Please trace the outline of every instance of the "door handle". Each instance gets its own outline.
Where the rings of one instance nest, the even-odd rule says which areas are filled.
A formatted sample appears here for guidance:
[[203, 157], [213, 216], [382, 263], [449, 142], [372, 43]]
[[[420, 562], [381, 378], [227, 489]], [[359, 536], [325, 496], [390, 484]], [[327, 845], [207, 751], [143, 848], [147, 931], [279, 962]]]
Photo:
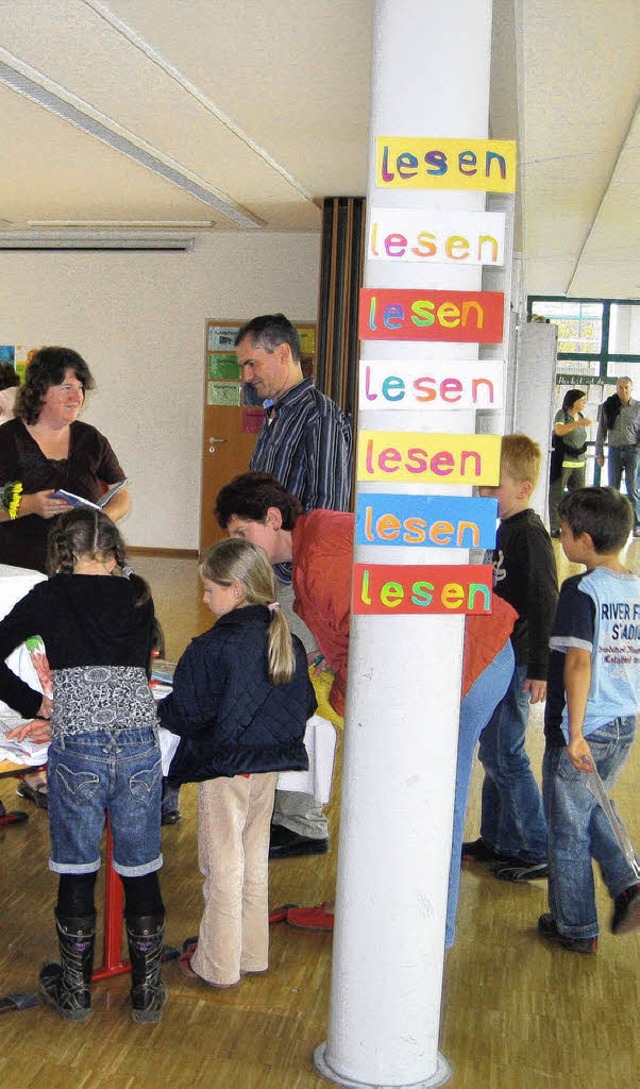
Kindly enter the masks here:
[[218, 437], [209, 437], [209, 443], [208, 452], [211, 454], [215, 454], [216, 450], [216, 446], [221, 443], [225, 443], [227, 440], [226, 438]]

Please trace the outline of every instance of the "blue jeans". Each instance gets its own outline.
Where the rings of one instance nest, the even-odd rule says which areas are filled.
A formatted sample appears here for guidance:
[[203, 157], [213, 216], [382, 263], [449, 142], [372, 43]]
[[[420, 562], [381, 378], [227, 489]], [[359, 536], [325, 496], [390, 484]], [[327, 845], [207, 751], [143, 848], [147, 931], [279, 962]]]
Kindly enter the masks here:
[[547, 831], [540, 791], [531, 770], [525, 747], [525, 735], [529, 712], [529, 695], [523, 688], [526, 678], [526, 666], [516, 666], [506, 693], [494, 712], [482, 735], [479, 750], [479, 758], [485, 771], [482, 795], [481, 837], [488, 845], [501, 854], [519, 859], [529, 864], [545, 863], [547, 856]]
[[[589, 773], [579, 771], [570, 763], [566, 747], [548, 748], [543, 761], [543, 777], [545, 805], [549, 827], [549, 908], [561, 934], [574, 938], [594, 938], [599, 932], [591, 858], [597, 861], [610, 894], [614, 898], [637, 881], [637, 877], [623, 854], [606, 815], [587, 786]], [[635, 735], [636, 726], [635, 715], [616, 719], [589, 735], [587, 739], [594, 761], [607, 792], [611, 789], [626, 763]]]
[[609, 485], [619, 491], [623, 472], [625, 476], [626, 493], [632, 505], [634, 513], [634, 519], [636, 526], [640, 521], [640, 509], [637, 480], [638, 457], [637, 450], [632, 446], [620, 447], [620, 448], [609, 446], [608, 455], [608, 465]]
[[113, 868], [124, 877], [141, 876], [158, 870], [162, 866], [161, 843], [161, 797], [162, 775], [160, 753], [155, 729], [145, 728], [116, 731], [103, 730], [53, 739], [48, 756], [49, 814], [51, 849], [49, 868], [56, 873], [79, 874], [96, 872], [101, 865], [100, 844], [105, 822], [105, 809], [110, 813], [113, 841]]
[[464, 825], [475, 747], [497, 704], [506, 692], [514, 670], [515, 660], [511, 643], [509, 639], [493, 660], [478, 677], [462, 701], [460, 711], [452, 842], [446, 920], [445, 948], [449, 948], [454, 944], [461, 864], [461, 855]]

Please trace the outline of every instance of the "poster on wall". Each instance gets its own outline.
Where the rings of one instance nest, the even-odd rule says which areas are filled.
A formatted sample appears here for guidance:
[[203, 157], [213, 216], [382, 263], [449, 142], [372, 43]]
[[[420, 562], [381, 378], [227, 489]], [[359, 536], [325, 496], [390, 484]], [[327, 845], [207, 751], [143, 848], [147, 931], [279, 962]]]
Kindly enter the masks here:
[[239, 366], [235, 352], [230, 353], [226, 352], [211, 352], [209, 355], [208, 378], [212, 380], [231, 380], [237, 382], [240, 378]]
[[240, 383], [221, 382], [209, 381], [207, 385], [207, 404], [210, 405], [239, 407], [241, 402], [241, 387]]
[[228, 324], [210, 325], [208, 329], [207, 347], [209, 351], [234, 352], [236, 334], [241, 326], [239, 323]]

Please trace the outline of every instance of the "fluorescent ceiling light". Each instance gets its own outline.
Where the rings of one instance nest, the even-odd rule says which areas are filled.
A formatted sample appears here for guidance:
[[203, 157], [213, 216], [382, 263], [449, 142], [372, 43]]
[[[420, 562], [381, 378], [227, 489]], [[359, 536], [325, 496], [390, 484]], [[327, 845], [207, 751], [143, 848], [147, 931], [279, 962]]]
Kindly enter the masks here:
[[0, 232], [0, 250], [122, 250], [191, 251], [194, 246], [194, 238], [183, 233], [166, 231], [122, 230], [97, 231], [57, 230], [1, 231]]
[[0, 47], [0, 82], [35, 103], [162, 177], [217, 211], [240, 226], [254, 229], [265, 225], [263, 221], [236, 203], [226, 194], [160, 151], [121, 127], [117, 123], [4, 49]]
[[[27, 226], [31, 229], [80, 229], [84, 230], [117, 229], [138, 229], [147, 230], [172, 229], [176, 230], [211, 229], [215, 227], [214, 221], [158, 220], [52, 220], [47, 220], [27, 220]], [[0, 220], [0, 224], [5, 223], [9, 226], [9, 221]]]

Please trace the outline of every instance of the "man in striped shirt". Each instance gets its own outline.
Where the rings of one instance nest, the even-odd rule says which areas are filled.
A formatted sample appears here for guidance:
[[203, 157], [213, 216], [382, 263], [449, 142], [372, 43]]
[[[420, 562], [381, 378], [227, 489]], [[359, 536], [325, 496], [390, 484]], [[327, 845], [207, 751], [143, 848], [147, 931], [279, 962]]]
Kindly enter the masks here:
[[[241, 328], [236, 337], [235, 346], [244, 381], [250, 383], [263, 402], [265, 415], [250, 465], [250, 469], [272, 474], [284, 487], [301, 501], [305, 513], [315, 509], [348, 510], [352, 475], [352, 434], [350, 422], [332, 400], [316, 389], [312, 378], [304, 378], [300, 364], [301, 348], [298, 332], [283, 314], [258, 316]], [[326, 818], [311, 795], [278, 791], [272, 821], [270, 857], [281, 858], [296, 855], [325, 853], [328, 846], [328, 828]], [[293, 596], [290, 564], [280, 564], [274, 568], [280, 584], [279, 599], [292, 629], [302, 640], [312, 661], [318, 653], [317, 643], [311, 632], [293, 612]]]

